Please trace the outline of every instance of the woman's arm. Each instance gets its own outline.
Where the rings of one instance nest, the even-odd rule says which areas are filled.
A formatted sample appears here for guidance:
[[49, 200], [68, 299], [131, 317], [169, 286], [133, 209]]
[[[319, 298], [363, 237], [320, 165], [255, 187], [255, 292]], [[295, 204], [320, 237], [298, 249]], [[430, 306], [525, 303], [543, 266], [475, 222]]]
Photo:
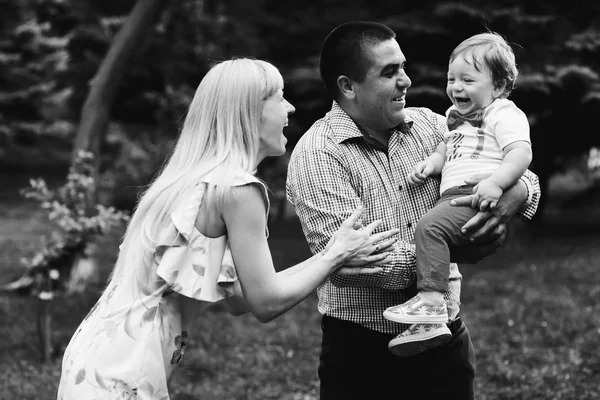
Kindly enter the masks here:
[[[250, 307], [244, 298], [241, 286], [239, 281], [234, 281], [233, 288], [234, 295], [223, 300], [220, 302], [224, 305], [228, 312], [235, 316], [244, 314], [250, 312]], [[284, 270], [277, 272], [277, 274], [287, 279], [315, 262], [317, 258], [320, 258], [323, 254], [319, 253], [310, 258], [292, 267], [287, 268]], [[379, 268], [371, 268], [375, 272], [379, 272]]]
[[222, 304], [229, 313], [235, 316], [243, 315], [244, 314], [250, 312], [250, 308], [243, 295], [239, 280], [233, 283], [233, 289], [234, 295], [226, 298], [218, 303]]
[[[370, 235], [380, 222], [374, 222], [360, 231], [353, 228], [361, 213], [356, 211], [348, 220], [344, 221], [342, 229], [335, 234], [324, 255], [320, 253], [297, 265], [276, 274], [265, 233], [266, 222], [264, 201], [259, 189], [254, 184], [234, 188], [233, 193], [223, 206], [221, 214], [227, 229], [230, 247], [240, 282], [241, 292], [249, 310], [262, 322], [268, 322], [290, 309], [305, 298], [334, 271], [349, 261], [359, 259], [365, 264], [374, 264], [386, 262], [387, 253], [379, 250], [388, 248], [396, 241], [390, 238], [397, 230]], [[378, 269], [361, 269], [360, 272], [378, 272]], [[238, 302], [236, 310], [244, 310]]]

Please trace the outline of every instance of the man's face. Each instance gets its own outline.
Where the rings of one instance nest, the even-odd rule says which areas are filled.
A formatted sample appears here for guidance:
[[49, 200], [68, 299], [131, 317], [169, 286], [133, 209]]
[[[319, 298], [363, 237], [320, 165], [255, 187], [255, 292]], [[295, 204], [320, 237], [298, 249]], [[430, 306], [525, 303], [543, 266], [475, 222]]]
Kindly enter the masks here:
[[395, 39], [391, 39], [371, 46], [369, 51], [366, 77], [362, 83], [353, 82], [356, 95], [355, 101], [358, 106], [358, 122], [368, 128], [375, 130], [388, 130], [400, 124], [404, 119], [405, 96], [408, 89], [411, 85], [411, 81], [404, 71], [406, 59]]

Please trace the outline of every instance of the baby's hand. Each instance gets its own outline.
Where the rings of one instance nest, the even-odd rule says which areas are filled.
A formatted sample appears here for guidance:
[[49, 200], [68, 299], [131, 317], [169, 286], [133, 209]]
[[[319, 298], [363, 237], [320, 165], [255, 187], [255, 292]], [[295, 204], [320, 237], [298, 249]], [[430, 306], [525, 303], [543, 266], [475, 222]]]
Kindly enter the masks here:
[[417, 185], [422, 184], [427, 177], [431, 174], [434, 168], [433, 164], [426, 160], [418, 163], [414, 166], [411, 172], [408, 177], [409, 184], [413, 185]]
[[492, 209], [495, 208], [499, 199], [503, 195], [503, 190], [496, 184], [492, 180], [488, 178], [481, 181], [473, 188], [473, 191], [476, 195], [477, 201], [477, 205], [480, 211], [484, 211], [488, 209]]

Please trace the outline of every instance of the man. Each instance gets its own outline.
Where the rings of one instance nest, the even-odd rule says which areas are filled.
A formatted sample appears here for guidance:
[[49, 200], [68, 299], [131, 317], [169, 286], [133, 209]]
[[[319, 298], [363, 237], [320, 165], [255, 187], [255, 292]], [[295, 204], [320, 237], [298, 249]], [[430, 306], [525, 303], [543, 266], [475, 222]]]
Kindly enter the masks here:
[[[334, 100], [331, 111], [315, 123], [296, 145], [289, 164], [287, 186], [288, 199], [295, 206], [311, 251], [320, 252], [342, 221], [360, 204], [364, 207], [363, 224], [379, 219], [383, 221], [379, 229], [400, 228], [399, 240], [389, 265], [383, 266], [383, 273], [351, 276], [334, 275], [318, 288], [319, 310], [323, 315], [322, 324], [323, 335], [319, 371], [321, 399], [401, 399], [416, 393], [421, 398], [473, 399], [475, 362], [473, 348], [466, 325], [458, 318], [461, 276], [455, 263], [451, 265], [449, 289], [446, 295], [450, 323], [435, 325], [426, 335], [432, 338], [451, 334], [451, 339], [441, 346], [406, 357], [393, 356], [387, 349], [391, 339], [403, 345], [403, 331], [420, 327], [398, 324], [384, 319], [382, 313], [386, 308], [403, 302], [415, 295], [415, 248], [411, 243], [417, 221], [439, 200], [439, 178], [428, 179], [422, 186], [409, 186], [407, 179], [412, 166], [432, 153], [447, 131], [445, 118], [425, 108], [405, 108], [406, 95], [411, 82], [404, 69], [406, 60], [392, 30], [381, 24], [370, 22], [350, 22], [337, 27], [326, 38], [321, 50], [320, 69], [322, 80]], [[494, 212], [481, 212], [465, 225], [465, 234], [486, 246], [489, 255], [505, 238], [506, 222], [520, 211], [527, 218], [535, 212], [540, 194], [536, 176], [528, 171], [516, 186], [506, 192]], [[470, 205], [470, 197], [458, 200], [457, 205]], [[453, 254], [453, 261], [474, 262]]]

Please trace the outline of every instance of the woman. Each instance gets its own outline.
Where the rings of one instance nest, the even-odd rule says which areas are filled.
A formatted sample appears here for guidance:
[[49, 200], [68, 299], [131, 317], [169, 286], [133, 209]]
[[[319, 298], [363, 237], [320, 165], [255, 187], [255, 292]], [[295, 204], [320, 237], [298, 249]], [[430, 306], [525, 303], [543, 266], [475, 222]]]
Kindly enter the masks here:
[[324, 252], [279, 273], [275, 272], [267, 241], [268, 198], [266, 186], [252, 174], [264, 157], [283, 155], [286, 141], [282, 131], [295, 108], [283, 98], [283, 80], [278, 70], [266, 61], [238, 59], [219, 63], [209, 71], [198, 87], [174, 150], [158, 176], [141, 198], [127, 229], [111, 280], [102, 296], [75, 333], [65, 352], [58, 399], [168, 399], [167, 381], [181, 360], [196, 315], [211, 304], [221, 300], [233, 314], [251, 311], [261, 322], [267, 322], [288, 310], [305, 298], [331, 273], [378, 273], [380, 268], [362, 268], [353, 266], [383, 264], [395, 240], [391, 238], [397, 231], [370, 234], [380, 223], [374, 222], [356, 231], [361, 211], [357, 210], [343, 224]]

